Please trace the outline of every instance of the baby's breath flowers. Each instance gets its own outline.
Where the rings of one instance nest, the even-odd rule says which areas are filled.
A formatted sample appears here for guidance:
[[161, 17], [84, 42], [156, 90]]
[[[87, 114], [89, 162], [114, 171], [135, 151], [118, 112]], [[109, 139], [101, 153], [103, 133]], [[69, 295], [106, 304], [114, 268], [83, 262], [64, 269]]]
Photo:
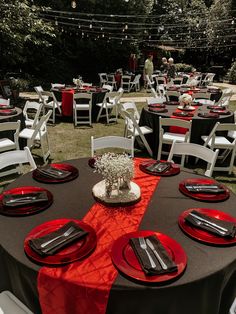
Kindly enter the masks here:
[[106, 188], [107, 196], [110, 196], [113, 189], [117, 189], [118, 191], [123, 188], [130, 188], [130, 182], [134, 175], [134, 164], [132, 159], [128, 155], [124, 154], [105, 153], [101, 156], [96, 158], [95, 165], [95, 171], [101, 174], [105, 180], [106, 184]]
[[192, 98], [191, 95], [185, 93], [183, 94], [179, 97], [179, 101], [182, 106], [185, 107], [189, 106], [192, 102]]

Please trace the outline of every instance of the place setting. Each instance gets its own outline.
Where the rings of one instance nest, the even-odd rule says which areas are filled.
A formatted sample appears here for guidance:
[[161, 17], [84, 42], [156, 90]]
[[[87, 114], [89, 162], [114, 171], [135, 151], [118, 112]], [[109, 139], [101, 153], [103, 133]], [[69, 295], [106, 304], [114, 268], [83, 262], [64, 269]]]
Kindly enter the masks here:
[[43, 188], [39, 187], [29, 186], [19, 187], [4, 191], [0, 196], [0, 214], [7, 216], [25, 216], [35, 214], [44, 210], [48, 208], [52, 204], [53, 200], [53, 196], [51, 192]]
[[116, 268], [123, 274], [132, 280], [132, 279], [141, 283], [149, 284], [154, 284], [165, 283], [179, 278], [183, 273], [187, 265], [187, 256], [180, 244], [173, 239], [166, 235], [158, 232], [150, 231], [139, 231], [128, 233], [122, 236], [115, 241], [112, 248], [111, 255], [112, 260]]
[[236, 244], [236, 218], [228, 214], [221, 211], [215, 209], [203, 208], [191, 208], [181, 213], [178, 220], [179, 225], [182, 230], [188, 235], [198, 241], [208, 244], [216, 245], [221, 246], [228, 246]]
[[199, 112], [198, 115], [199, 117], [206, 118], [213, 118], [211, 119], [219, 118], [219, 114], [218, 113], [208, 112]]
[[9, 116], [17, 114], [17, 110], [15, 109], [8, 108], [4, 108], [0, 106], [0, 115], [3, 116]]
[[212, 109], [211, 108], [210, 113], [216, 113], [220, 115], [228, 115], [232, 113], [228, 110], [223, 110], [218, 108], [216, 109]]
[[151, 175], [162, 176], [171, 176], [176, 175], [180, 173], [180, 166], [172, 162], [169, 162], [161, 160], [157, 160], [149, 159], [149, 160], [142, 162], [139, 166], [140, 170], [146, 173]]
[[230, 196], [230, 190], [225, 186], [212, 179], [202, 178], [192, 178], [184, 180], [183, 181], [179, 183], [179, 190], [185, 195], [191, 198], [201, 201], [214, 202], [218, 202], [227, 200]]
[[26, 237], [24, 243], [24, 249], [27, 256], [35, 262], [43, 265], [58, 266], [74, 262], [83, 259], [92, 253], [96, 246], [97, 242], [96, 232], [94, 230], [91, 226], [79, 220], [73, 219], [59, 219], [46, 222], [32, 229]]
[[79, 174], [79, 172], [77, 168], [69, 164], [63, 163], [53, 163], [51, 164], [43, 167], [39, 167], [35, 169], [32, 173], [32, 177], [37, 181], [45, 183], [63, 183], [71, 181], [77, 178]]

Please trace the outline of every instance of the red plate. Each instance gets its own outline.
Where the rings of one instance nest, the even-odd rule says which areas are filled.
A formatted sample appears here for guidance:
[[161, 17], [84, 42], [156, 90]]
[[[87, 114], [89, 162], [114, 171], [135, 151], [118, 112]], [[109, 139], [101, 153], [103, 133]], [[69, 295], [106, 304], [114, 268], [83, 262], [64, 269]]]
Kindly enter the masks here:
[[[0, 214], [8, 216], [24, 216], [34, 214], [44, 210], [50, 206], [52, 204], [53, 200], [53, 196], [51, 192], [43, 188], [39, 187], [30, 186], [26, 186], [24, 187], [20, 187], [5, 191], [0, 195]], [[8, 207], [3, 205], [2, 201], [5, 194], [26, 194], [36, 192], [43, 192], [45, 191], [46, 192], [48, 197], [48, 201], [46, 202], [34, 203], [27, 205], [14, 207]]]
[[[81, 221], [74, 219], [59, 219], [47, 222], [46, 222], [34, 228], [27, 236], [24, 242], [24, 250], [28, 257], [38, 263], [45, 265], [62, 265], [76, 261], [82, 259], [92, 252], [96, 246], [97, 242], [96, 234], [93, 228], [86, 224]], [[41, 237], [47, 234], [55, 231], [70, 221], [73, 221], [85, 230], [89, 232], [88, 235], [69, 245], [53, 255], [49, 256], [41, 256], [32, 250], [29, 244], [29, 240], [36, 238]]]
[[64, 179], [60, 179], [52, 178], [45, 176], [36, 169], [33, 171], [32, 176], [34, 179], [40, 182], [47, 183], [62, 183], [67, 182], [73, 180], [78, 177], [79, 174], [78, 169], [71, 165], [67, 164], [57, 164], [52, 163], [51, 166], [59, 170], [62, 170], [71, 172], [71, 174], [65, 178]]
[[165, 104], [148, 104], [148, 107], [153, 108], [165, 108]]
[[149, 107], [149, 111], [159, 113], [164, 113], [168, 112], [168, 109], [155, 107]]
[[204, 118], [219, 118], [219, 114], [217, 113], [198, 113], [198, 116]]
[[[153, 283], [161, 283], [176, 279], [183, 273], [186, 267], [187, 263], [187, 258], [186, 254], [181, 246], [173, 239], [164, 234], [156, 232], [150, 231], [138, 231], [125, 234], [116, 240], [113, 245], [111, 254], [112, 260], [114, 264], [121, 272], [130, 277], [136, 280], [144, 282]], [[129, 243], [130, 238], [142, 237], [146, 237], [152, 235], [156, 235], [172, 259], [176, 263], [178, 270], [172, 273], [167, 273], [153, 276], [149, 276], [145, 275], [133, 250]]]
[[[157, 162], [157, 160], [149, 159], [149, 160], [142, 162], [139, 166], [140, 170], [151, 175], [158, 176], [171, 176], [176, 175], [180, 173], [180, 169], [179, 165], [172, 163], [171, 162], [171, 167], [169, 169], [162, 173], [158, 173], [150, 171], [146, 168]], [[162, 161], [165, 162], [167, 161]]]
[[179, 105], [179, 102], [177, 101], [166, 101], [168, 102], [164, 102], [164, 104], [169, 105]]
[[195, 114], [184, 111], [180, 111], [182, 112], [173, 112], [174, 117], [175, 116], [182, 117], [193, 117], [194, 115]]
[[219, 109], [215, 110], [217, 109], [213, 109], [209, 111], [212, 113], [216, 113], [220, 115], [229, 115], [231, 112], [227, 110], [223, 110]]
[[[179, 183], [179, 190], [184, 194], [194, 199], [196, 199], [202, 201], [214, 202], [223, 201], [229, 198], [230, 194], [230, 190], [223, 185], [218, 183], [214, 180], [213, 179], [201, 178], [190, 178], [192, 179], [187, 179]], [[220, 186], [221, 189], [222, 187], [225, 191], [224, 193], [212, 194], [214, 193], [209, 194], [205, 193], [193, 193], [189, 192], [185, 186], [186, 183], [191, 184], [207, 184], [212, 185], [216, 184]]]
[[190, 224], [185, 222], [186, 217], [190, 212], [194, 210], [202, 214], [208, 215], [210, 217], [216, 218], [222, 220], [236, 223], [236, 218], [233, 217], [228, 214], [225, 213], [218, 210], [205, 208], [192, 208], [183, 212], [179, 217], [178, 222], [181, 229], [186, 233], [193, 238], [202, 242], [217, 245], [231, 245], [236, 243], [236, 237], [234, 238], [226, 238], [218, 236], [212, 233], [206, 231], [199, 228], [197, 228]]

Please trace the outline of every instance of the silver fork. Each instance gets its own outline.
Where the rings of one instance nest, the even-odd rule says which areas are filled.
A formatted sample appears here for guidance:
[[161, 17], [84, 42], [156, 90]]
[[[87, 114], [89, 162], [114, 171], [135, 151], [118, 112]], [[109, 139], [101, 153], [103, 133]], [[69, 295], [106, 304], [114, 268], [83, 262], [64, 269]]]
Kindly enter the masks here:
[[47, 245], [60, 238], [61, 237], [66, 237], [70, 235], [74, 230], [74, 228], [72, 225], [69, 229], [62, 234], [46, 242], [45, 242], [42, 244], [41, 245], [42, 248], [46, 247]]
[[152, 268], [155, 268], [156, 266], [155, 262], [154, 261], [149, 253], [147, 249], [147, 245], [144, 238], [142, 237], [140, 237], [139, 240], [140, 247], [145, 251], [147, 255], [150, 262]]
[[202, 226], [200, 225], [204, 225], [218, 232], [223, 235], [226, 235], [226, 232], [224, 231], [219, 230], [217, 227], [211, 226], [213, 225], [206, 223], [208, 222], [202, 222], [196, 219], [193, 220], [195, 221], [197, 225]]

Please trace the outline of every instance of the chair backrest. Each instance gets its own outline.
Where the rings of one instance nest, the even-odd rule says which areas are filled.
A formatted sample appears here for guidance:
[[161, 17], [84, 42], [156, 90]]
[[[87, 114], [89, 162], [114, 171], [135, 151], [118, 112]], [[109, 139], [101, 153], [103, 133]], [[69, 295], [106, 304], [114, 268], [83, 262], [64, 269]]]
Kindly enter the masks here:
[[172, 84], [177, 85], [181, 85], [183, 80], [183, 77], [177, 77], [172, 79]]
[[134, 79], [132, 83], [135, 84], [139, 83], [141, 76], [141, 74], [137, 74]]
[[9, 106], [10, 104], [10, 98], [8, 99], [0, 98], [0, 104], [2, 105]]
[[192, 96], [193, 99], [206, 99], [210, 100], [211, 94], [212, 93], [199, 92], [195, 92], [197, 93], [193, 93]]
[[152, 86], [151, 88], [151, 93], [153, 97], [157, 98], [158, 96], [158, 95], [154, 88]]
[[157, 90], [159, 94], [159, 96], [163, 97], [166, 101], [166, 96], [165, 98], [166, 93], [165, 86], [163, 84], [159, 84], [158, 86], [157, 84]]
[[51, 83], [51, 88], [65, 88], [65, 84], [55, 83]]
[[[29, 163], [31, 167], [32, 170], [37, 168], [34, 160], [28, 147], [25, 147], [24, 150], [18, 150], [6, 152], [0, 154], [0, 170], [1, 170], [9, 166], [20, 164]], [[12, 170], [5, 171], [0, 173], [0, 176], [3, 176], [11, 174], [15, 172], [21, 172], [21, 168]]]
[[105, 84], [101, 87], [104, 89], [106, 89], [110, 92], [114, 91], [113, 90], [113, 86]]
[[185, 138], [185, 140], [188, 140], [190, 138], [191, 134], [192, 120], [188, 121], [182, 119], [168, 118], [164, 118], [160, 117], [159, 120], [159, 129], [160, 135], [163, 135], [165, 132], [164, 128], [174, 126], [184, 128], [186, 129]]
[[146, 99], [147, 105], [156, 104], [161, 104], [166, 100], [162, 97], [157, 96], [157, 97], [150, 98]]
[[152, 79], [148, 76], [150, 75], [145, 75], [146, 80], [149, 87], [151, 88], [154, 83], [155, 82], [150, 80]]
[[108, 73], [98, 73], [100, 80], [101, 83], [107, 82], [108, 79], [107, 74]]
[[31, 147], [33, 145], [34, 141], [35, 140], [38, 133], [39, 133], [41, 139], [42, 134], [44, 134], [47, 130], [47, 125], [46, 125], [52, 113], [52, 110], [49, 110], [46, 114], [41, 117], [39, 121], [36, 125], [33, 132], [29, 142], [29, 146]]
[[[90, 104], [91, 106], [92, 102], [92, 94], [86, 93], [75, 93], [73, 96], [74, 104], [78, 103], [77, 104], [79, 105], [80, 104]], [[82, 101], [84, 100], [85, 102]]]
[[158, 85], [161, 85], [159, 84], [164, 85], [166, 84], [166, 78], [163, 76], [156, 76], [155, 79]]
[[216, 73], [207, 73], [207, 74], [203, 80], [202, 82], [209, 83], [213, 82], [213, 81], [215, 74]]
[[47, 106], [48, 101], [51, 100], [48, 98], [52, 98], [53, 104], [54, 109], [57, 108], [60, 110], [60, 108], [57, 100], [54, 93], [51, 91], [45, 91], [41, 92], [41, 94], [42, 100], [44, 105]]
[[129, 75], [122, 75], [122, 80], [121, 78], [122, 84], [129, 84], [131, 81], [131, 76]]
[[[214, 147], [215, 141], [216, 136], [217, 136], [216, 132], [228, 132], [228, 136], [232, 137], [231, 135], [231, 134], [235, 134], [236, 130], [236, 124], [232, 123], [223, 123], [217, 122], [212, 130], [208, 136], [204, 144], [204, 146], [207, 146], [211, 140], [211, 147]], [[233, 145], [236, 144], [236, 138], [233, 137], [234, 139], [235, 140], [231, 143], [233, 147]]]
[[[23, 109], [23, 114], [26, 120], [28, 121], [32, 121], [32, 126], [34, 129], [34, 127], [38, 121], [39, 117], [43, 104], [33, 101], [27, 101]], [[34, 117], [33, 119], [28, 116], [28, 110], [34, 110]]]
[[214, 151], [208, 148], [201, 145], [190, 143], [181, 143], [173, 142], [168, 158], [168, 162], [172, 160], [174, 154], [181, 155], [182, 155], [181, 162], [181, 167], [184, 168], [185, 156], [193, 156], [201, 159], [206, 161], [208, 163], [206, 172], [205, 173], [206, 176], [211, 177], [217, 158], [219, 151], [219, 150]]
[[15, 131], [19, 133], [20, 128], [21, 124], [21, 121], [19, 120], [15, 122], [1, 122], [0, 125], [0, 132], [5, 131]]
[[112, 148], [119, 148], [125, 150], [130, 150], [131, 152], [131, 156], [134, 157], [134, 137], [128, 138], [117, 136], [109, 136], [98, 138], [95, 139], [92, 135], [91, 140], [91, 153], [92, 157], [94, 156], [94, 152], [99, 149]]
[[181, 94], [179, 91], [168, 91], [167, 90], [166, 95], [169, 101], [178, 101]]
[[39, 100], [42, 101], [43, 101], [42, 92], [44, 91], [42, 87], [43, 86], [35, 86], [34, 88], [39, 97]]
[[140, 115], [137, 108], [135, 104], [135, 102], [125, 102], [127, 103], [122, 103], [120, 106], [122, 111], [123, 110], [127, 111], [131, 110], [129, 111], [133, 112], [133, 114], [136, 120], [139, 121], [140, 117]]

